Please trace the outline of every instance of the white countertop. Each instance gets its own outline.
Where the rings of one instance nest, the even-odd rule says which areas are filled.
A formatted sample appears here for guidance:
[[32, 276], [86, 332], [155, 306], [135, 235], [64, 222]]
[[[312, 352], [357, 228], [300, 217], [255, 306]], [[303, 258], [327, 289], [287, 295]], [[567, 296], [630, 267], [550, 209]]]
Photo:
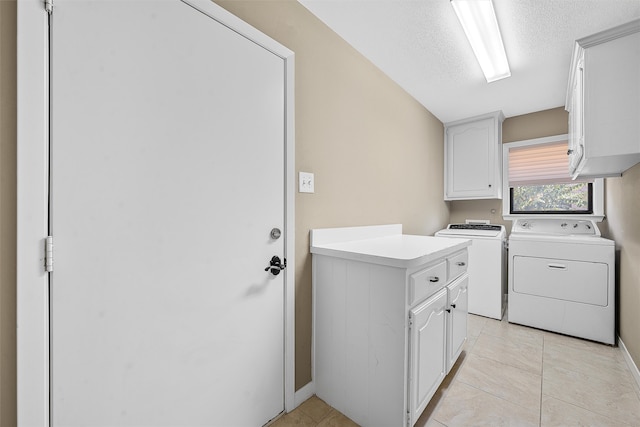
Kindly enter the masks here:
[[[381, 226], [322, 229], [311, 230], [311, 253], [401, 268], [410, 268], [431, 262], [463, 249], [471, 244], [471, 240], [455, 239], [451, 238], [401, 234], [401, 224], [391, 226]], [[355, 236], [354, 240], [349, 240], [349, 236]], [[373, 237], [368, 237], [369, 233]]]

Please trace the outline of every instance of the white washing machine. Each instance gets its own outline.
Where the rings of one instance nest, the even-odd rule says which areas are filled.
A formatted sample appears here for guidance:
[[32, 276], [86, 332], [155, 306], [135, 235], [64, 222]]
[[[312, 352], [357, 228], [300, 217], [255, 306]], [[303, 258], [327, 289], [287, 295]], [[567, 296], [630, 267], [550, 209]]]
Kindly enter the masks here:
[[615, 246], [613, 241], [601, 237], [598, 227], [592, 220], [533, 218], [515, 220], [509, 239], [509, 299], [508, 320], [511, 322], [609, 344], [615, 344]]
[[505, 227], [501, 225], [477, 223], [449, 224], [447, 228], [437, 232], [435, 236], [472, 240], [472, 245], [468, 247], [468, 271], [469, 275], [468, 296], [468, 312], [470, 313], [498, 319], [502, 319], [505, 307], [506, 290], [506, 254], [505, 250], [506, 238], [506, 232]]

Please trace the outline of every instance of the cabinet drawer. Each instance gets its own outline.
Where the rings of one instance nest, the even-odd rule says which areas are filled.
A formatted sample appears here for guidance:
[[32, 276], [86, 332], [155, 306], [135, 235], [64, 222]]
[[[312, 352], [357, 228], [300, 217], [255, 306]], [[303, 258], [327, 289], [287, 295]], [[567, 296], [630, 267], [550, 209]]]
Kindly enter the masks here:
[[447, 259], [448, 275], [448, 282], [453, 280], [467, 271], [468, 265], [468, 251], [463, 251], [463, 252], [453, 256]]
[[446, 273], [447, 273], [446, 261], [441, 262], [441, 263], [415, 273], [410, 276], [410, 287], [409, 304], [411, 305], [431, 295], [446, 285], [447, 281]]

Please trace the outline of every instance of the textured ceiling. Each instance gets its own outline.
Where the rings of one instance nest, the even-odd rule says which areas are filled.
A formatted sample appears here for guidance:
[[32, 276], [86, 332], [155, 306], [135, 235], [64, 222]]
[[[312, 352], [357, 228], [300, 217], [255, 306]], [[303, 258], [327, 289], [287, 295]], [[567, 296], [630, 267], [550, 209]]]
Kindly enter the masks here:
[[564, 106], [571, 54], [575, 40], [640, 17], [640, 0], [493, 0], [512, 74], [510, 78], [487, 84], [461, 27], [448, 0], [298, 0], [308, 9], [403, 88], [443, 122], [447, 122], [499, 110], [508, 117]]

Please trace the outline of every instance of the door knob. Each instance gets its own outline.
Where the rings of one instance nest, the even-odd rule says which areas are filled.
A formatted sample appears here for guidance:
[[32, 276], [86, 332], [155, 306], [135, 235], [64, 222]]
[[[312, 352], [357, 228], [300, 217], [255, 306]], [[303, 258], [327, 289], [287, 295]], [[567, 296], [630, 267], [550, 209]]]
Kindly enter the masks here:
[[273, 228], [270, 233], [270, 237], [275, 240], [279, 239], [281, 236], [281, 230], [278, 228]]
[[277, 256], [273, 256], [270, 261], [270, 265], [264, 269], [266, 270], [264, 271], [270, 271], [274, 276], [279, 274], [280, 272], [286, 268], [286, 258], [281, 261], [281, 259]]

